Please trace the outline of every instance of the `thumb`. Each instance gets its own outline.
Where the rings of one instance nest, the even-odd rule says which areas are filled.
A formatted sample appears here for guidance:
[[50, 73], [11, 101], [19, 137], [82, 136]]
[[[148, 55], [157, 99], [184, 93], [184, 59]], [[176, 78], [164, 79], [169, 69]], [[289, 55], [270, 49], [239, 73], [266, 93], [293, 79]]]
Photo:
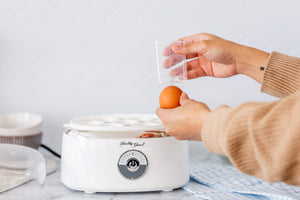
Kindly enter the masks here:
[[156, 114], [160, 119], [164, 118], [167, 114], [168, 116], [169, 110], [170, 109], [166, 109], [158, 107], [156, 110]]
[[156, 110], [156, 115], [159, 117], [163, 124], [165, 124], [163, 123], [167, 120], [165, 119], [169, 119], [169, 117], [172, 112], [170, 109], [165, 109], [158, 107]]
[[180, 97], [180, 104], [181, 106], [184, 105], [189, 102], [190, 99], [186, 93], [182, 93]]
[[163, 114], [164, 110], [165, 109], [163, 109], [159, 107], [156, 109], [156, 114], [160, 119]]
[[173, 44], [172, 46], [172, 50], [175, 54], [179, 54], [184, 55], [196, 53], [197, 54], [203, 54], [207, 52], [209, 48], [209, 40], [203, 40], [201, 41], [196, 43], [186, 44]]

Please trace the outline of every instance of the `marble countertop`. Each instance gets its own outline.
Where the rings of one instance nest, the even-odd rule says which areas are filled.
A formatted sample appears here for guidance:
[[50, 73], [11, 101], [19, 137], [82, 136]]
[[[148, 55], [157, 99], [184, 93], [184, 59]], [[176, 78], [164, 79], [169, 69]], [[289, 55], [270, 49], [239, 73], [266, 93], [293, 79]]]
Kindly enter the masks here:
[[133, 200], [138, 199], [149, 200], [165, 200], [170, 199], [175, 200], [199, 199], [182, 189], [178, 189], [170, 192], [151, 192], [129, 193], [104, 193], [86, 194], [82, 192], [69, 189], [63, 185], [60, 181], [60, 171], [58, 168], [57, 171], [49, 175], [46, 182], [44, 196], [44, 200], [78, 200], [76, 199], [93, 200], [97, 199], [106, 200], [123, 200], [127, 199]]
[[[69, 189], [62, 184], [60, 180], [60, 160], [56, 158], [57, 167], [56, 171], [48, 175], [46, 179], [46, 183], [42, 191], [42, 196], [39, 200], [81, 200], [93, 200], [97, 199], [106, 200], [115, 200], [128, 199], [133, 200], [137, 199], [150, 200], [188, 200], [199, 199], [186, 191], [182, 189], [177, 189], [170, 192], [165, 192], [161, 191], [155, 192], [124, 193], [103, 193], [87, 194], [83, 192]], [[205, 148], [201, 146], [200, 153], [190, 156], [191, 159], [196, 160], [200, 160], [210, 162], [225, 162], [221, 157], [211, 153], [204, 149]], [[25, 192], [31, 189], [25, 184], [18, 187], [17, 190], [14, 189], [7, 193], [2, 193], [0, 196], [0, 200], [4, 199], [6, 200], [13, 199], [10, 195], [16, 194], [12, 191], [17, 191], [19, 193]], [[51, 156], [54, 158], [53, 156], [48, 154], [47, 156]], [[42, 152], [44, 154], [48, 153]], [[24, 198], [21, 199], [24, 200]]]

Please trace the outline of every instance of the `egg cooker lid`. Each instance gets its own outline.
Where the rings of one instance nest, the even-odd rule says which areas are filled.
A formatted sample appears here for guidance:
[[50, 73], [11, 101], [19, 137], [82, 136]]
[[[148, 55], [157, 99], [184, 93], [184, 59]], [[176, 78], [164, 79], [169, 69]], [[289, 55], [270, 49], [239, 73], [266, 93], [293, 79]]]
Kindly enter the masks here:
[[67, 128], [75, 129], [81, 131], [105, 132], [120, 132], [126, 131], [126, 132], [155, 130], [163, 130], [164, 128], [160, 120], [156, 115], [136, 114], [116, 114], [112, 115], [99, 115], [87, 116], [76, 118], [71, 120], [69, 124], [63, 125]]

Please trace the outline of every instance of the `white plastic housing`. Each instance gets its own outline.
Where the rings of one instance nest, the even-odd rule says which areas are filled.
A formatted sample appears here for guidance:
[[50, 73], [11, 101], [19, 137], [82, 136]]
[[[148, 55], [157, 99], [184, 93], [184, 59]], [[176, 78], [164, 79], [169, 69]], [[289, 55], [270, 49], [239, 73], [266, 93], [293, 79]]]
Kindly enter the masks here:
[[[155, 191], [159, 190], [168, 191], [181, 187], [187, 183], [189, 179], [188, 152], [188, 145], [187, 141], [181, 141], [177, 140], [172, 137], [150, 138], [144, 139], [127, 137], [128, 133], [118, 133], [125, 137], [114, 138], [88, 137], [71, 131], [63, 134], [62, 156], [61, 163], [61, 181], [68, 187], [72, 189], [83, 191], [87, 193], [102, 192], [128, 192], [151, 191]], [[118, 162], [122, 154], [129, 150], [137, 150], [146, 156], [148, 163], [147, 169], [143, 175], [136, 179], [128, 179], [121, 174], [118, 166]]]

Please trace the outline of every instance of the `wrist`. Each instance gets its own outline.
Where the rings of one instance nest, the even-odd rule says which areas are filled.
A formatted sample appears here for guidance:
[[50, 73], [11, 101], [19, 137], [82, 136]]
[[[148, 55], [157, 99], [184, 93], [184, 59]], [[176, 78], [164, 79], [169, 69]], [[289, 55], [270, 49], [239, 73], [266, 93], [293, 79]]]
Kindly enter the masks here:
[[200, 118], [198, 117], [199, 122], [200, 122], [199, 126], [200, 125], [197, 129], [198, 131], [196, 132], [198, 132], [197, 136], [199, 137], [195, 138], [195, 140], [200, 141], [202, 141], [202, 129], [204, 122], [205, 121], [206, 121], [212, 111], [207, 107], [207, 106], [206, 104], [204, 110], [202, 106], [201, 110], [199, 110], [198, 116], [201, 116], [200, 117]]
[[228, 106], [224, 106], [224, 105], [217, 108], [209, 114], [209, 115], [204, 122], [203, 125], [201, 132], [202, 132], [202, 140], [205, 146], [208, 150], [216, 153], [222, 155], [226, 155], [225, 146], [226, 148], [226, 132], [223, 126], [226, 125], [225, 121], [229, 116], [230, 110], [231, 110]]
[[264, 51], [254, 48], [246, 46], [240, 45], [236, 48], [235, 56], [236, 55], [237, 55], [236, 60], [237, 73], [245, 75], [250, 77], [257, 81], [257, 82], [262, 83], [264, 72], [261, 68], [261, 67], [265, 67], [267, 61], [270, 54]]

